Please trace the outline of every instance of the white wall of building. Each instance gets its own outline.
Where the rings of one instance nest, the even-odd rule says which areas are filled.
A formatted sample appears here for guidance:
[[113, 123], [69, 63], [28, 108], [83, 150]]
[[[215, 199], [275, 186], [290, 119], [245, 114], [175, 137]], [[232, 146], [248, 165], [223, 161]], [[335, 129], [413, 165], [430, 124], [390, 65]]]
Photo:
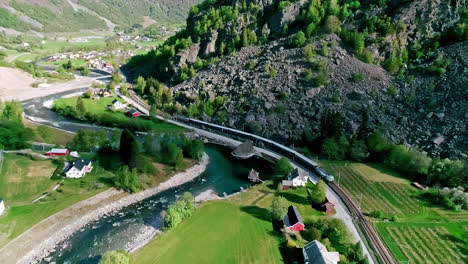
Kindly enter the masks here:
[[0, 203], [0, 215], [2, 215], [4, 213], [5, 209], [4, 201], [2, 200]]

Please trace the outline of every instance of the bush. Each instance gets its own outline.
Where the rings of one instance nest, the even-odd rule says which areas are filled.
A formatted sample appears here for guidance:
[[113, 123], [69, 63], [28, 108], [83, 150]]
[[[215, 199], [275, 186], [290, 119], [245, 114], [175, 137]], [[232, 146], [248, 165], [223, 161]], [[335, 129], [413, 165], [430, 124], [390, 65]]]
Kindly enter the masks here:
[[101, 258], [99, 262], [99, 264], [129, 264], [130, 262], [130, 256], [126, 251], [122, 250], [118, 250], [116, 251], [111, 251], [104, 254]]
[[192, 194], [186, 191], [176, 202], [168, 207], [166, 216], [164, 218], [164, 225], [166, 229], [171, 229], [175, 227], [182, 222], [182, 220], [191, 216], [195, 210], [194, 198]]
[[373, 63], [374, 57], [373, 53], [366, 49], [363, 49], [362, 51], [357, 54], [358, 59], [366, 63]]
[[307, 40], [306, 36], [305, 36], [304, 32], [300, 31], [294, 35], [290, 40], [289, 43], [291, 47], [300, 47], [304, 46]]
[[379, 210], [375, 210], [369, 213], [370, 218], [371, 217], [379, 219], [383, 219], [385, 217], [383, 212]]
[[338, 17], [332, 15], [327, 18], [325, 22], [325, 30], [329, 33], [339, 33], [341, 30], [341, 22]]
[[355, 83], [360, 82], [364, 78], [363, 74], [359, 73], [352, 73], [351, 77], [351, 81]]

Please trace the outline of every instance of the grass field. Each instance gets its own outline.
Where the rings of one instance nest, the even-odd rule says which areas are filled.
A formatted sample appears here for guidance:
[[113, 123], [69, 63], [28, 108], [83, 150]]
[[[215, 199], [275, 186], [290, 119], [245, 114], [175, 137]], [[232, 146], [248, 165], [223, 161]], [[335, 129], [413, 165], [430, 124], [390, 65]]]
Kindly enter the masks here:
[[0, 247], [19, 235], [35, 224], [51, 215], [64, 209], [76, 203], [99, 193], [109, 188], [113, 174], [97, 166], [86, 177], [79, 179], [65, 179], [64, 184], [50, 195], [36, 203], [32, 204], [32, 200], [41, 196], [44, 192], [51, 191], [53, 187], [58, 183], [58, 180], [51, 180], [52, 173], [56, 168], [51, 161], [32, 161], [27, 157], [10, 154], [5, 154], [4, 168], [0, 176], [0, 196], [4, 198], [8, 211], [6, 215], [0, 217]]
[[401, 177], [396, 173], [374, 164], [368, 164], [322, 161], [325, 168], [330, 171], [355, 201], [359, 202], [364, 212], [368, 213], [374, 210], [382, 211], [387, 216], [397, 215], [401, 219], [397, 222], [383, 222], [375, 220], [380, 234], [398, 261], [420, 264], [431, 263], [467, 263], [468, 259], [468, 215], [466, 211], [456, 212], [431, 204], [420, 197], [425, 192], [410, 186], [410, 181]]
[[[274, 191], [264, 184], [259, 186], [252, 187], [248, 191], [224, 201], [213, 201], [206, 203], [196, 211], [192, 217], [183, 222], [173, 230], [159, 235], [146, 246], [136, 252], [132, 256], [132, 263], [237, 263], [284, 263], [279, 247], [281, 236], [273, 230], [269, 213]], [[304, 219], [323, 216], [323, 214], [312, 209], [305, 201], [306, 197], [304, 188], [283, 192], [283, 194], [291, 203], [296, 205]]]
[[26, 119], [23, 119], [23, 123], [25, 127], [31, 128], [34, 132], [34, 136], [33, 141], [38, 142], [44, 143], [55, 144], [64, 146], [72, 140], [74, 136], [74, 134], [66, 132], [65, 131], [42, 125], [32, 122]]
[[2, 170], [0, 172], [0, 197], [4, 199], [7, 204], [11, 206], [16, 205], [22, 205], [30, 202], [34, 199], [38, 197], [43, 193], [51, 189], [54, 184], [50, 179], [56, 167], [49, 160], [43, 161], [34, 161], [26, 156], [5, 153]]
[[56, 61], [46, 61], [41, 63], [41, 65], [62, 65], [66, 63], [69, 61], [71, 62], [73, 67], [75, 68], [79, 68], [84, 66], [88, 63], [86, 60], [82, 59], [62, 59], [64, 60]]
[[[114, 99], [121, 100], [119, 101], [124, 102], [119, 98], [115, 96], [111, 97], [102, 98], [99, 100], [94, 100], [83, 98], [83, 101], [86, 111], [91, 113], [95, 115], [101, 115], [106, 113], [112, 115], [119, 123], [114, 123], [117, 128], [121, 122], [124, 123], [130, 121], [135, 121], [142, 122], [142, 124], [148, 124], [148, 127], [151, 127], [154, 132], [165, 133], [173, 133], [182, 132], [186, 129], [163, 121], [157, 120], [152, 121], [144, 117], [140, 117], [135, 119], [126, 116], [124, 111], [116, 111], [114, 112], [108, 109], [108, 105], [109, 107]], [[65, 108], [67, 105], [75, 109], [76, 105], [77, 97], [72, 97], [68, 98], [60, 98], [54, 102], [54, 106], [58, 108]]]

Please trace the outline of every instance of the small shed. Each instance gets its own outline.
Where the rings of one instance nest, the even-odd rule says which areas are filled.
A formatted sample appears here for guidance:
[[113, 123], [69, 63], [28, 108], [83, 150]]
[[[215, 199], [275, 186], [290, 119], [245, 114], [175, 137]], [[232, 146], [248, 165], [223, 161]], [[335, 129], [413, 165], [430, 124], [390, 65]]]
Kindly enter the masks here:
[[259, 177], [259, 173], [253, 169], [251, 169], [249, 173], [248, 178], [251, 182], [258, 182], [260, 181]]
[[325, 212], [327, 214], [331, 214], [335, 211], [334, 210], [335, 205], [329, 201], [328, 200], [324, 200], [326, 201], [320, 205], [320, 207], [321, 211]]
[[52, 149], [45, 154], [48, 156], [66, 156], [71, 152], [67, 149], [54, 148]]
[[246, 141], [236, 147], [232, 153], [233, 156], [239, 159], [246, 159], [250, 158], [256, 154], [256, 152], [253, 145], [253, 142], [249, 140]]

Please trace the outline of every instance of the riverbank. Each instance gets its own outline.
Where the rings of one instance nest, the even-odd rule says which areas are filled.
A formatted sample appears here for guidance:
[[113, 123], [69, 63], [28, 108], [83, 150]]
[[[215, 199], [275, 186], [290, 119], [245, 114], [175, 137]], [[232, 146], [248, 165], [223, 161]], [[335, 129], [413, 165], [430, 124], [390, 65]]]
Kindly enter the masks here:
[[129, 205], [143, 200], [169, 188], [175, 187], [193, 180], [204, 172], [209, 162], [209, 157], [205, 154], [200, 163], [182, 172], [176, 174], [168, 180], [162, 183], [157, 187], [133, 194], [125, 193], [114, 189], [110, 189], [76, 204], [62, 211], [51, 216], [37, 224], [13, 240], [0, 250], [0, 263], [8, 264], [11, 263], [37, 263], [42, 259], [55, 250], [56, 246], [89, 223]]

